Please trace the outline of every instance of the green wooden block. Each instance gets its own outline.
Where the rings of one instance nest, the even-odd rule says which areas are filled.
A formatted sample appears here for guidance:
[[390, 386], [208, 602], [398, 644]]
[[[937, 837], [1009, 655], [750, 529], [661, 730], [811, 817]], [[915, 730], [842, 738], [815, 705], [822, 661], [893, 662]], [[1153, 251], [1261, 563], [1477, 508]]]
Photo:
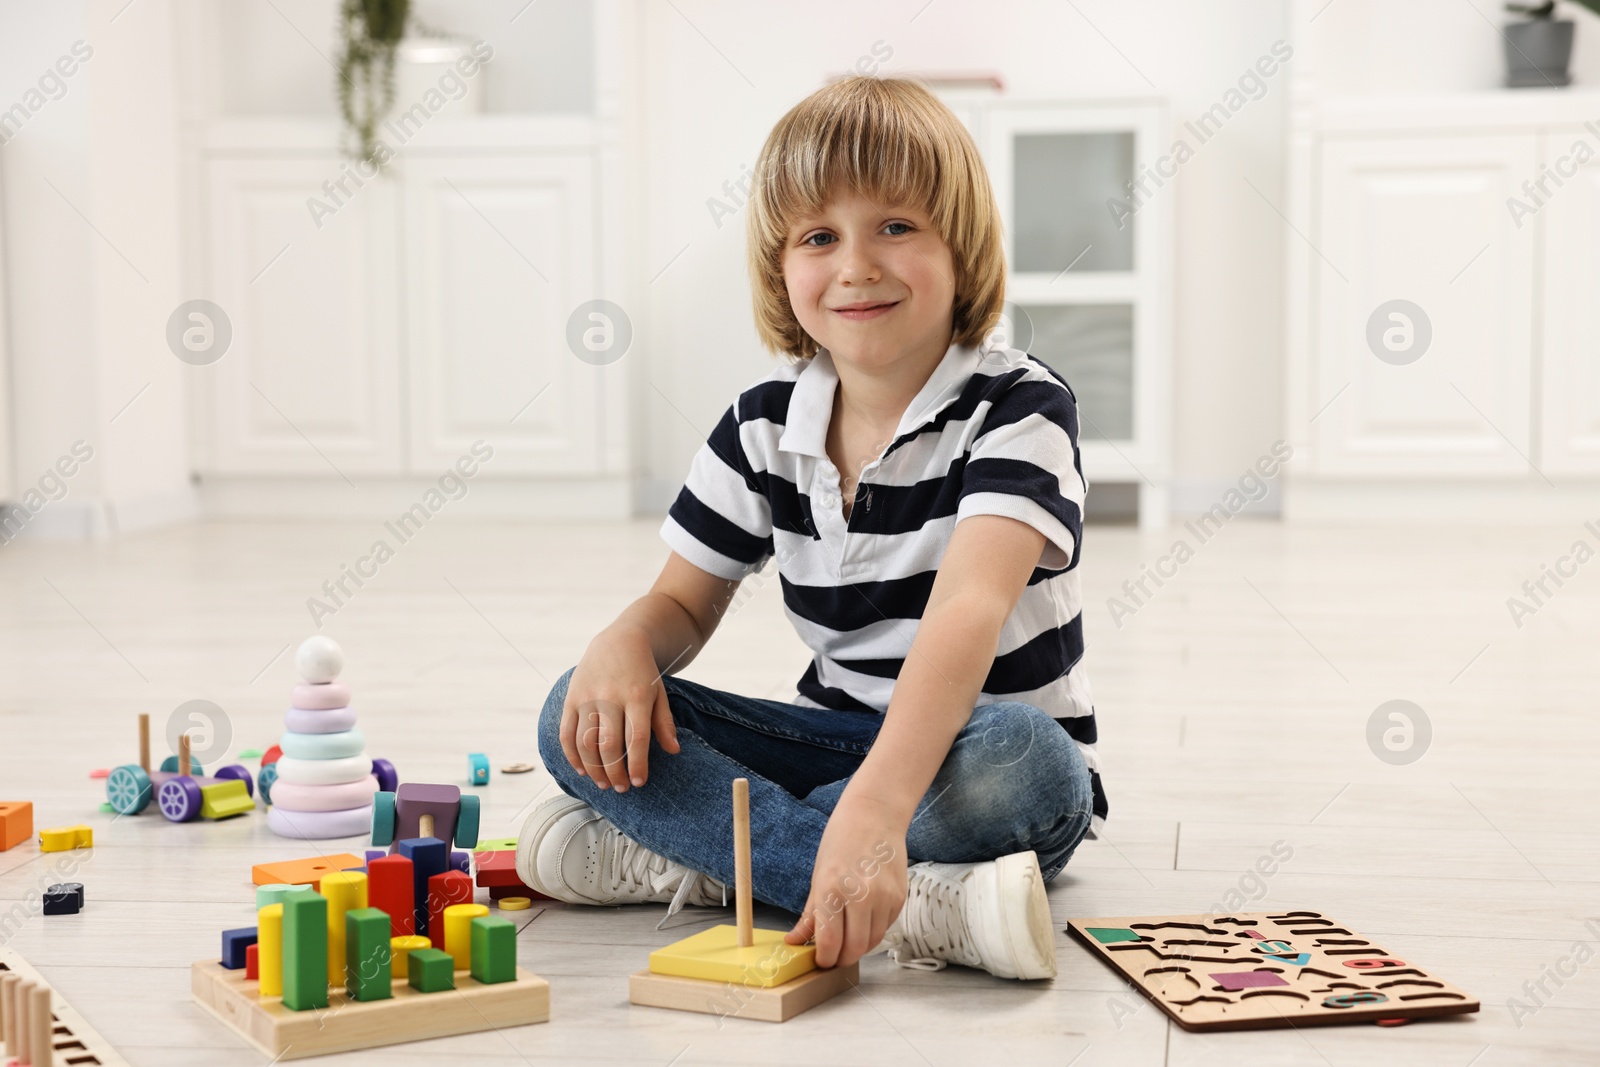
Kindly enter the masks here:
[[328, 1007], [328, 951], [327, 900], [317, 892], [286, 894], [281, 901], [284, 911], [282, 966], [283, 972], [283, 1005], [293, 1011]]
[[408, 956], [408, 978], [411, 986], [424, 993], [438, 992], [454, 988], [454, 957], [445, 951], [434, 948], [412, 950]]
[[345, 917], [346, 931], [346, 990], [353, 1000], [372, 1001], [390, 998], [392, 994], [390, 916], [380, 909], [369, 908], [347, 910]]
[[516, 926], [511, 922], [499, 916], [480, 916], [472, 920], [470, 927], [471, 975], [477, 982], [489, 984], [516, 980]]
[[496, 839], [482, 839], [474, 847], [473, 851], [493, 851], [516, 850], [519, 838], [513, 837]]

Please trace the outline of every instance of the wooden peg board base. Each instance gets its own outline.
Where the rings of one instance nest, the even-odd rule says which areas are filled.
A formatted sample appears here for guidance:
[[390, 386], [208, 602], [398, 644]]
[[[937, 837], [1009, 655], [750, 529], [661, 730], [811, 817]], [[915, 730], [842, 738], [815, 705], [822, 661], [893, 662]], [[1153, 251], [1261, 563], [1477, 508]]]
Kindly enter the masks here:
[[1291, 911], [1276, 913], [1238, 913], [1220, 917], [1205, 915], [1080, 919], [1069, 922], [1071, 931], [1185, 1029], [1192, 1031], [1258, 1029], [1419, 1018], [1479, 1011], [1479, 1002], [1470, 995], [1315, 911]]
[[768, 988], [754, 988], [735, 983], [653, 974], [648, 969], [630, 975], [630, 1002], [636, 1005], [658, 1007], [770, 1022], [783, 1022], [859, 984], [859, 963], [846, 968], [816, 969], [780, 985]]
[[[53, 1048], [56, 1064], [87, 1065], [101, 1065], [105, 1067], [128, 1067], [127, 1061], [52, 987], [52, 1013], [54, 1020]], [[0, 974], [11, 973], [29, 981], [49, 987], [49, 983], [19, 954], [11, 949], [0, 947]]]
[[405, 979], [393, 980], [391, 999], [365, 1002], [350, 1000], [339, 986], [330, 990], [328, 1009], [296, 1011], [283, 1007], [280, 997], [259, 998], [259, 982], [244, 977], [246, 971], [223, 968], [217, 960], [203, 960], [191, 965], [192, 998], [274, 1061], [354, 1050], [549, 1021], [549, 983], [519, 967], [516, 981], [484, 985], [462, 970], [455, 974], [456, 989], [426, 994], [413, 989]]

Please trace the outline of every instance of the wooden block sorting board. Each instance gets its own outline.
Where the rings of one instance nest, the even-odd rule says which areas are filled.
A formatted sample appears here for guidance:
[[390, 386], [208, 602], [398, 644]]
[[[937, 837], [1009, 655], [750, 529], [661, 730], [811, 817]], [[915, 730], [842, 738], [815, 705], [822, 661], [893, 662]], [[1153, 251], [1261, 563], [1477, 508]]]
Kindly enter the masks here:
[[1070, 921], [1070, 930], [1187, 1031], [1234, 1030], [1420, 1018], [1479, 1011], [1479, 1000], [1316, 911], [1289, 911], [1277, 913], [1079, 919]]
[[425, 994], [411, 987], [405, 978], [393, 979], [391, 999], [355, 1002], [340, 988], [330, 989], [328, 1008], [298, 1011], [285, 1008], [278, 997], [259, 998], [259, 983], [245, 978], [242, 970], [225, 969], [214, 959], [191, 964], [191, 991], [195, 1000], [274, 1061], [293, 1059], [548, 1021], [550, 1013], [549, 983], [519, 967], [515, 981], [486, 985], [459, 971], [455, 976], [455, 990]]
[[637, 1005], [659, 1007], [769, 1022], [783, 1022], [859, 984], [859, 963], [846, 968], [815, 969], [780, 985], [768, 988], [755, 988], [738, 983], [654, 974], [647, 969], [630, 975], [630, 1002]]
[[[51, 1010], [54, 1023], [52, 1043], [55, 1061], [60, 1064], [101, 1065], [105, 1067], [128, 1067], [127, 1061], [53, 988]], [[0, 946], [0, 975], [10, 973], [40, 985], [49, 985], [37, 971], [14, 950]]]

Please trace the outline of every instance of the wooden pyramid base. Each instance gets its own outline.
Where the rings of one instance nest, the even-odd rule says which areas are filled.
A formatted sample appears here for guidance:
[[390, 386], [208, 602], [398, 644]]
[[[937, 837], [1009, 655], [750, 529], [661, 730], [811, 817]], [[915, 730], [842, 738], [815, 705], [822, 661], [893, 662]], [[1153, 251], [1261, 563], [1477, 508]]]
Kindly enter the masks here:
[[630, 1000], [633, 1004], [770, 1022], [783, 1022], [859, 984], [859, 963], [845, 968], [815, 969], [780, 985], [768, 988], [758, 988], [735, 983], [655, 974], [645, 969], [630, 976]]

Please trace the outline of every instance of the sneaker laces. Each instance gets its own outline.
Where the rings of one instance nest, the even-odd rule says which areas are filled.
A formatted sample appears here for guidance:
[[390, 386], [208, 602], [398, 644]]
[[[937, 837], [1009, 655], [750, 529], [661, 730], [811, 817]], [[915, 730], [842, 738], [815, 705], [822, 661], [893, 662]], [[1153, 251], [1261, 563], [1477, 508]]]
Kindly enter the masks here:
[[908, 872], [908, 896], [897, 921], [886, 941], [893, 940], [886, 955], [894, 965], [909, 969], [936, 971], [944, 969], [948, 960], [965, 964], [977, 959], [978, 955], [961, 901], [964, 887], [960, 882], [914, 866]]
[[723, 907], [727, 906], [727, 887], [709, 877], [682, 864], [673, 862], [635, 842], [615, 827], [608, 825], [603, 849], [609, 854], [603, 868], [607, 875], [604, 887], [613, 899], [644, 892], [657, 897], [676, 884], [666, 915], [657, 929], [689, 903], [710, 901], [719, 890]]

